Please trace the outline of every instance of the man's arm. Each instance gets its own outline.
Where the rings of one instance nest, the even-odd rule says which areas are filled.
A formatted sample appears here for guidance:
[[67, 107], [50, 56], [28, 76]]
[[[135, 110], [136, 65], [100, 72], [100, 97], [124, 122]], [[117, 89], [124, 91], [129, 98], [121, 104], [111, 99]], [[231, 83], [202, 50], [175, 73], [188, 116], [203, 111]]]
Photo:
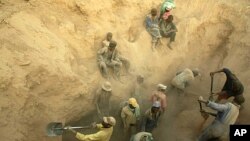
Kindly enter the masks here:
[[123, 122], [124, 128], [128, 128], [126, 126], [126, 118], [125, 109], [124, 108], [126, 107], [124, 107], [121, 112], [121, 117]]
[[173, 28], [174, 32], [178, 32], [178, 29], [177, 29], [175, 24], [173, 24]]
[[99, 104], [101, 91], [99, 88], [96, 92], [95, 96], [93, 101], [95, 101], [93, 103], [95, 104], [98, 115], [101, 116], [102, 114], [99, 107]]
[[104, 47], [108, 47], [110, 42], [105, 39], [102, 43], [103, 48]]
[[161, 21], [159, 24], [160, 26], [160, 31], [162, 31], [164, 35], [167, 35], [167, 33], [165, 29], [165, 21]]
[[116, 49], [115, 49], [112, 55], [112, 60], [116, 61], [121, 62], [119, 58], [120, 54], [118, 50]]
[[99, 49], [97, 53], [97, 57], [99, 61], [103, 61], [104, 60], [103, 55], [107, 47], [102, 47], [104, 48]]
[[216, 73], [224, 72], [224, 68], [213, 72], [210, 72], [210, 76], [212, 76]]
[[93, 104], [94, 104], [98, 103], [99, 99], [100, 91], [100, 89], [97, 89], [94, 96], [93, 100]]
[[150, 17], [148, 16], [147, 15], [145, 20], [146, 26], [147, 28], [151, 28], [152, 27], [152, 23]]
[[204, 100], [202, 96], [200, 96], [198, 101], [204, 103], [209, 107], [214, 110], [221, 112], [225, 111], [228, 107], [228, 105], [224, 104], [219, 104], [211, 101], [205, 100]]
[[146, 111], [142, 118], [142, 122], [141, 126], [142, 124], [141, 129], [143, 131], [145, 131], [145, 129], [148, 113], [149, 115], [149, 111]]
[[207, 105], [209, 107], [217, 111], [222, 112], [226, 110], [227, 108], [228, 110], [228, 105], [224, 104], [220, 104], [210, 101], [209, 102]]
[[176, 26], [172, 23], [171, 29], [165, 34], [168, 34], [172, 32], [177, 32], [177, 30]]

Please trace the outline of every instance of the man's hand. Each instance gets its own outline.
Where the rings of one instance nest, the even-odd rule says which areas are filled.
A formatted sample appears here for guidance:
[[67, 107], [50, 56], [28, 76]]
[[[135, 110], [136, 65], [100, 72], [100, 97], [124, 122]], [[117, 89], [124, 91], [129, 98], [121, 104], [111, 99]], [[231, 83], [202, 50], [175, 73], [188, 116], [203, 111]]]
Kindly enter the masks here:
[[213, 94], [209, 96], [209, 100], [212, 101], [214, 101]]
[[199, 96], [198, 100], [202, 102], [203, 101], [204, 101], [203, 97], [201, 96]]
[[213, 77], [214, 76], [214, 72], [210, 72], [210, 76]]
[[71, 126], [67, 126], [63, 128], [66, 130], [70, 130], [71, 128]]
[[203, 103], [208, 104], [208, 101], [203, 99], [203, 97], [201, 96], [199, 96], [198, 101]]

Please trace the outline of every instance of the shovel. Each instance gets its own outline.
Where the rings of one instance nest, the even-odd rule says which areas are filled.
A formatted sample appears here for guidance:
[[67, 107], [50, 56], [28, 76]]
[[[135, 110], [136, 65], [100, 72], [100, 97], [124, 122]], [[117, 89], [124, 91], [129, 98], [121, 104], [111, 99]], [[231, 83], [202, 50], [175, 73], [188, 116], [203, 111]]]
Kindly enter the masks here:
[[[63, 124], [60, 122], [52, 122], [48, 124], [46, 130], [47, 136], [51, 137], [56, 136], [62, 135], [64, 130], [66, 130], [66, 127], [63, 127]], [[73, 129], [87, 129], [91, 128], [90, 124], [89, 126], [84, 126], [74, 127], [70, 127]]]
[[211, 77], [211, 82], [210, 93], [209, 100], [214, 101], [213, 94], [214, 96], [213, 89], [213, 74]]

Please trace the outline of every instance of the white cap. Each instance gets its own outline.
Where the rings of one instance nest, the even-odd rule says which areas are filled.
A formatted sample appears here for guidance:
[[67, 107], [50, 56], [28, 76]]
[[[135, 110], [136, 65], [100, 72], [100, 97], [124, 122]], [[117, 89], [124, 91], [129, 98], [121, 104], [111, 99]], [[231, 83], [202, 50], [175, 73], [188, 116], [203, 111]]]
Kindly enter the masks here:
[[168, 89], [166, 88], [168, 87], [162, 84], [158, 84], [157, 87], [158, 88], [164, 90]]
[[200, 70], [197, 68], [196, 68], [192, 70], [193, 74], [196, 76], [201, 76]]
[[102, 89], [104, 89], [106, 91], [111, 91], [112, 90], [111, 85], [111, 83], [107, 81], [102, 85]]
[[116, 124], [116, 121], [114, 117], [103, 117], [103, 120], [104, 122], [109, 124], [113, 126]]
[[155, 101], [152, 106], [152, 107], [156, 107], [157, 108], [161, 107], [161, 103], [159, 101]]

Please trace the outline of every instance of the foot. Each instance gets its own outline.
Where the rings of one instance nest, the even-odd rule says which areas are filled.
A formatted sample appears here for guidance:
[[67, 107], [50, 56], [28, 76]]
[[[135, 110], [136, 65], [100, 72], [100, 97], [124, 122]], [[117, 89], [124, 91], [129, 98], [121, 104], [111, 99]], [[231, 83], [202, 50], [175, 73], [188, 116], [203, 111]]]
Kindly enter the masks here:
[[103, 78], [109, 80], [111, 78], [107, 75], [103, 74], [102, 76], [105, 77]]
[[127, 70], [126, 73], [128, 75], [133, 75], [133, 73], [129, 70]]
[[152, 48], [151, 46], [153, 53], [156, 49], [156, 43], [154, 41], [152, 44]]
[[155, 52], [156, 48], [155, 50], [155, 47], [152, 47], [152, 52]]
[[158, 39], [158, 44], [161, 45], [163, 44], [161, 38]]
[[184, 90], [180, 89], [177, 89], [177, 92], [179, 96], [184, 95], [185, 91], [184, 93]]
[[119, 80], [120, 78], [120, 76], [118, 75], [113, 75], [113, 77], [115, 80]]
[[171, 42], [166, 45], [172, 50], [171, 43]]

